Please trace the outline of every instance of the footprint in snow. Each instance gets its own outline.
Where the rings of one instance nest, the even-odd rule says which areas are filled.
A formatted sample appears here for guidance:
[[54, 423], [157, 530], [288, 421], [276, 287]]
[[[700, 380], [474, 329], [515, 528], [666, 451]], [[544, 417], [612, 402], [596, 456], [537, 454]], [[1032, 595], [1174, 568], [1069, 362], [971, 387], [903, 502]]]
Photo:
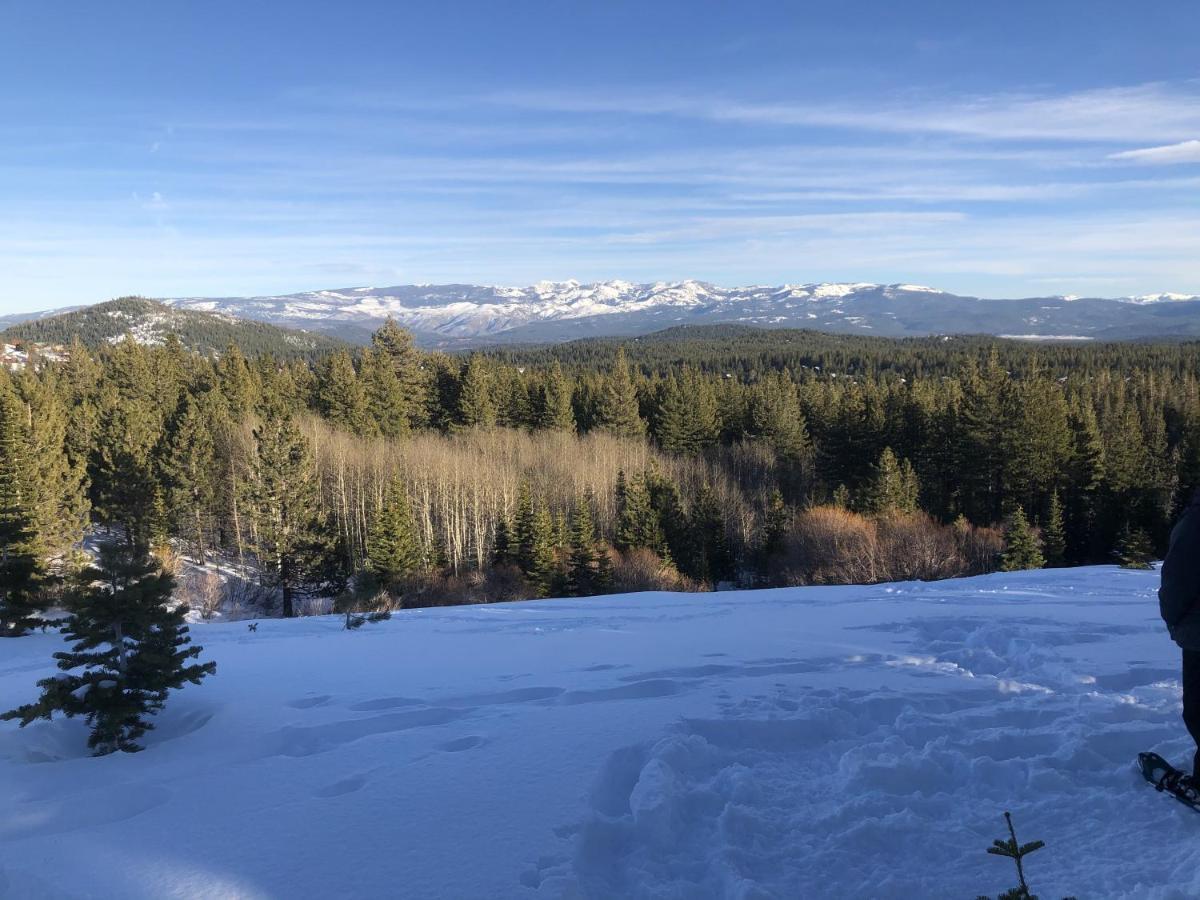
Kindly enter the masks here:
[[365, 701], [348, 706], [351, 711], [378, 711], [410, 706], [416, 706], [423, 705], [423, 701], [417, 699], [401, 697], [385, 697]]
[[321, 706], [326, 704], [332, 699], [331, 695], [316, 695], [306, 697], [298, 698], [287, 703], [287, 706], [296, 709], [307, 709]]
[[460, 752], [477, 748], [486, 743], [487, 738], [477, 735], [469, 735], [442, 743], [437, 746], [437, 749], [446, 752]]
[[318, 789], [314, 792], [317, 797], [330, 798], [353, 793], [363, 788], [368, 780], [365, 774], [358, 774], [337, 781]]

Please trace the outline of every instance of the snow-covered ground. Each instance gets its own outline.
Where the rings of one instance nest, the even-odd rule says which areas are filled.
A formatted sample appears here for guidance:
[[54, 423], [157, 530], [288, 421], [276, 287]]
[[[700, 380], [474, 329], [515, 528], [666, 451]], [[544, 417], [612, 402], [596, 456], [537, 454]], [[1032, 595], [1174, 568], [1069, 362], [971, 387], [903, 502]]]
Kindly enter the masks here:
[[[192, 633], [219, 667], [216, 677], [173, 696], [143, 754], [87, 758], [83, 723], [0, 724], [0, 898], [335, 897], [967, 898], [1012, 887], [1011, 865], [984, 852], [1012, 809], [1021, 840], [1045, 839], [1047, 847], [1026, 861], [1032, 887], [1043, 896], [1178, 898], [1200, 896], [1200, 817], [1147, 785], [1130, 768], [1137, 750], [1154, 749], [1181, 763], [1191, 751], [1179, 718], [1178, 656], [1156, 616], [1157, 574], [1098, 567], [925, 583], [688, 595], [652, 594], [415, 611], [348, 633], [334, 616], [280, 622], [197, 624]], [[0, 709], [32, 698], [59, 639], [40, 635], [0, 643]]]

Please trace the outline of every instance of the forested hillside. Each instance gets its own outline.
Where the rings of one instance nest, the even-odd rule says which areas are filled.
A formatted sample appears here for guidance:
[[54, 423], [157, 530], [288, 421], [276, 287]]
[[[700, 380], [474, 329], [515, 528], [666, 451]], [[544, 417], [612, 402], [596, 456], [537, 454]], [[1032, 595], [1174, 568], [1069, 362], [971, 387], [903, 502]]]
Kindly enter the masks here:
[[311, 358], [347, 345], [335, 338], [212, 313], [177, 309], [145, 298], [125, 297], [57, 315], [20, 322], [0, 332], [0, 342], [66, 345], [76, 340], [92, 349], [121, 340], [129, 333], [142, 343], [160, 344], [173, 334], [185, 348], [204, 354], [219, 352], [233, 342], [249, 355], [268, 353], [282, 359]]
[[462, 358], [416, 350], [409, 334], [389, 322], [358, 356], [341, 349], [309, 361], [244, 354], [233, 346], [216, 357], [187, 352], [178, 341], [150, 347], [128, 339], [90, 351], [76, 344], [66, 360], [0, 376], [0, 526], [10, 548], [0, 580], [1, 610], [13, 631], [17, 606], [47, 605], [76, 561], [71, 554], [89, 523], [115, 526], [141, 541], [186, 548], [196, 561], [234, 560], [259, 573], [259, 590], [245, 603], [290, 615], [311, 608], [309, 598], [336, 596], [344, 607], [419, 605], [672, 587], [870, 582], [1121, 559], [1134, 565], [1162, 551], [1174, 512], [1200, 476], [1200, 364], [1196, 344], [1045, 346], [966, 339], [887, 341], [792, 332], [701, 334], [697, 341], [669, 335], [625, 343], [593, 342]]

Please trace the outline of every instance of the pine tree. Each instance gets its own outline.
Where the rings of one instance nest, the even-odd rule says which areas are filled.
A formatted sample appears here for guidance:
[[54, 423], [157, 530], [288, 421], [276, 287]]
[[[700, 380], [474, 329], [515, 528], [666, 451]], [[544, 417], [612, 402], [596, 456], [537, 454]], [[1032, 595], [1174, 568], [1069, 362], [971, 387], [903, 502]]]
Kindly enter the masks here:
[[317, 491], [309, 444], [289, 414], [277, 408], [269, 408], [261, 424], [254, 431], [255, 451], [252, 464], [250, 496], [256, 519], [257, 555], [269, 583], [281, 591], [283, 616], [295, 616], [295, 601], [299, 593], [321, 580], [321, 570], [328, 548], [322, 544], [320, 525], [315, 514]]
[[680, 489], [674, 480], [658, 471], [653, 465], [643, 476], [652, 509], [658, 524], [658, 534], [662, 535], [662, 544], [654, 550], [667, 561], [676, 562], [682, 559], [697, 560], [703, 551], [693, 543], [695, 534], [684, 511]]
[[227, 404], [231, 418], [241, 422], [255, 406], [259, 390], [248, 364], [239, 347], [231, 342], [219, 359], [217, 365], [217, 382]]
[[370, 526], [367, 537], [367, 568], [382, 586], [391, 587], [406, 577], [420, 570], [423, 563], [423, 554], [407, 491], [399, 476], [393, 476], [384, 495], [382, 506]]
[[765, 558], [769, 559], [779, 553], [783, 548], [783, 543], [790, 525], [790, 517], [781, 492], [777, 488], [772, 490], [768, 498], [763, 533], [762, 553]]
[[1007, 416], [1016, 406], [1005, 398], [1012, 389], [1008, 375], [1000, 365], [997, 352], [993, 347], [982, 370], [973, 363], [962, 376], [962, 399], [959, 407], [956, 469], [959, 474], [961, 511], [973, 522], [992, 522], [998, 518], [1003, 504], [1004, 494], [1003, 476], [1005, 447], [1010, 428]]
[[872, 479], [865, 488], [862, 504], [865, 512], [880, 515], [891, 513], [911, 513], [917, 511], [919, 486], [914, 469], [907, 460], [900, 462], [890, 447], [885, 447], [873, 469]]
[[382, 435], [392, 439], [408, 435], [411, 426], [410, 413], [412, 399], [406, 395], [405, 388], [396, 373], [396, 368], [391, 360], [384, 352], [368, 348], [363, 351], [360, 358], [360, 376], [365, 392], [368, 413]]
[[1063, 509], [1060, 501], [1058, 492], [1054, 491], [1051, 496], [1045, 526], [1043, 530], [1043, 551], [1046, 558], [1046, 564], [1050, 566], [1061, 566], [1065, 560], [1066, 548], [1066, 540], [1064, 528]]
[[1000, 569], [1004, 571], [1012, 571], [1042, 568], [1046, 562], [1041, 552], [1037, 537], [1029, 523], [1022, 507], [1017, 506], [1008, 518], [1005, 539], [1005, 548], [1002, 554]]
[[61, 395], [66, 393], [66, 386], [62, 384], [56, 369], [49, 369], [36, 379], [27, 369], [17, 383], [26, 417], [29, 451], [31, 484], [39, 549], [45, 558], [61, 559], [82, 539], [88, 518], [89, 506], [86, 495], [86, 454], [71, 457], [69, 437], [70, 418]]
[[645, 424], [640, 415], [636, 390], [623, 348], [619, 348], [611, 371], [606, 377], [599, 397], [595, 415], [595, 427], [612, 434], [625, 437], [639, 437], [645, 433]]
[[763, 439], [769, 442], [781, 459], [790, 463], [802, 463], [811, 458], [813, 448], [804, 417], [800, 408], [795, 385], [781, 373], [771, 373], [754, 386], [750, 397], [748, 431], [751, 436]]
[[1067, 467], [1068, 483], [1064, 513], [1067, 539], [1067, 556], [1074, 561], [1083, 561], [1096, 558], [1102, 547], [1098, 547], [1097, 521], [1102, 490], [1106, 479], [1103, 442], [1094, 409], [1090, 403], [1077, 400], [1069, 418], [1072, 435], [1071, 452]]
[[515, 564], [515, 551], [513, 545], [513, 527], [507, 516], [501, 515], [497, 522], [494, 535], [491, 562], [493, 566], [502, 566]]
[[589, 596], [599, 592], [599, 560], [591, 498], [586, 493], [577, 501], [571, 521], [567, 581], [567, 591], [572, 596]]
[[180, 407], [167, 429], [161, 469], [169, 508], [174, 515], [176, 530], [190, 534], [201, 566], [207, 562], [207, 534], [212, 510], [215, 504], [218, 486], [216, 443], [215, 436], [220, 428], [212, 399], [208, 395], [198, 398], [186, 393]]
[[0, 381], [0, 637], [22, 636], [37, 623], [36, 614], [41, 607], [39, 596], [43, 572], [37, 541], [35, 510], [33, 505], [32, 470], [22, 407], [6, 384]]
[[560, 364], [556, 359], [541, 388], [537, 427], [546, 430], [569, 432], [574, 432], [576, 427], [572, 403], [572, 387], [563, 372]]
[[359, 378], [348, 352], [343, 350], [333, 353], [324, 359], [318, 374], [317, 407], [321, 415], [331, 423], [359, 435], [368, 436], [376, 433], [377, 427], [369, 411], [367, 392]]
[[38, 682], [43, 692], [38, 701], [3, 714], [0, 719], [19, 720], [22, 726], [61, 713], [67, 717], [84, 716], [91, 730], [88, 745], [97, 756], [117, 751], [133, 752], [142, 749], [137, 742], [154, 725], [146, 718], [163, 708], [169, 692], [189, 683], [196, 684], [216, 670], [215, 662], [193, 663], [203, 648], [191, 645], [185, 621], [186, 607], [168, 607], [174, 583], [172, 576], [162, 570], [142, 549], [112, 543], [102, 546], [97, 566], [84, 572], [81, 585], [67, 601], [71, 616], [64, 633], [74, 644], [69, 651], [53, 654], [64, 674]]
[[162, 419], [157, 409], [146, 399], [122, 398], [109, 384], [101, 400], [101, 414], [92, 467], [92, 503], [101, 522], [123, 524], [129, 545], [148, 545], [155, 486], [157, 480], [155, 450], [162, 436]]
[[1047, 496], [1060, 485], [1071, 454], [1072, 435], [1069, 423], [1069, 407], [1058, 383], [1039, 377], [1030, 377], [1014, 383], [1004, 394], [1004, 419], [1006, 428], [1001, 456], [1001, 479], [1006, 497], [1032, 509], [1040, 507]]
[[837, 508], [846, 510], [850, 509], [852, 502], [850, 491], [844, 483], [839, 483], [831, 495], [831, 505]]
[[659, 517], [652, 504], [644, 475], [637, 475], [627, 479], [623, 471], [618, 473], [616, 491], [617, 517], [615, 547], [622, 552], [636, 548], [646, 548], [658, 553], [663, 551], [665, 541]]
[[518, 566], [539, 597], [547, 596], [554, 578], [557, 563], [553, 532], [554, 528], [552, 519], [544, 502], [533, 500], [528, 484], [523, 484], [520, 491], [515, 526], [515, 558]]
[[709, 485], [704, 484], [698, 493], [688, 519], [689, 528], [691, 532], [690, 542], [694, 554], [693, 571], [688, 573], [701, 580], [716, 584], [730, 579], [733, 575], [733, 560], [727, 539], [724, 514], [719, 501]]
[[405, 420], [410, 429], [426, 424], [428, 417], [426, 405], [429, 398], [428, 379], [423, 371], [421, 354], [416, 350], [411, 333], [397, 325], [390, 315], [384, 323], [372, 336], [372, 346], [379, 358], [385, 358], [391, 365], [402, 401], [394, 412]]
[[461, 376], [458, 406], [458, 423], [467, 428], [491, 428], [497, 424], [497, 412], [491, 375], [485, 358], [480, 353], [472, 353]]
[[523, 373], [515, 368], [502, 367], [491, 374], [492, 394], [496, 409], [496, 423], [504, 427], [517, 428], [536, 427], [538, 416], [534, 409], [534, 399], [531, 395], [530, 386]]
[[1144, 530], [1140, 528], [1133, 528], [1127, 521], [1122, 527], [1117, 537], [1117, 542], [1113, 554], [1121, 568], [1143, 570], [1151, 569], [1155, 554], [1153, 544]]
[[656, 428], [656, 436], [665, 451], [678, 454], [695, 454], [716, 443], [720, 433], [720, 423], [716, 397], [710, 383], [686, 366], [681, 374], [670, 378], [660, 386]]

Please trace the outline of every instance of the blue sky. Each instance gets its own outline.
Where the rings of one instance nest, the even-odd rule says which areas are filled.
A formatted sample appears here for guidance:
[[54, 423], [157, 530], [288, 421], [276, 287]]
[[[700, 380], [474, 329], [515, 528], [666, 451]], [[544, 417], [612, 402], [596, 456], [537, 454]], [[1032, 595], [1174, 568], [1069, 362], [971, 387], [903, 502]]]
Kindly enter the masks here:
[[417, 282], [529, 283], [543, 279], [709, 280], [723, 285], [841, 280], [922, 283], [983, 297], [1053, 294], [1118, 295], [1168, 290], [1200, 293], [1200, 11], [1191, 0], [1142, 4], [1098, 2], [649, 2], [186, 2], [0, 0], [0, 313], [92, 302], [132, 292], [151, 296], [232, 295]]

